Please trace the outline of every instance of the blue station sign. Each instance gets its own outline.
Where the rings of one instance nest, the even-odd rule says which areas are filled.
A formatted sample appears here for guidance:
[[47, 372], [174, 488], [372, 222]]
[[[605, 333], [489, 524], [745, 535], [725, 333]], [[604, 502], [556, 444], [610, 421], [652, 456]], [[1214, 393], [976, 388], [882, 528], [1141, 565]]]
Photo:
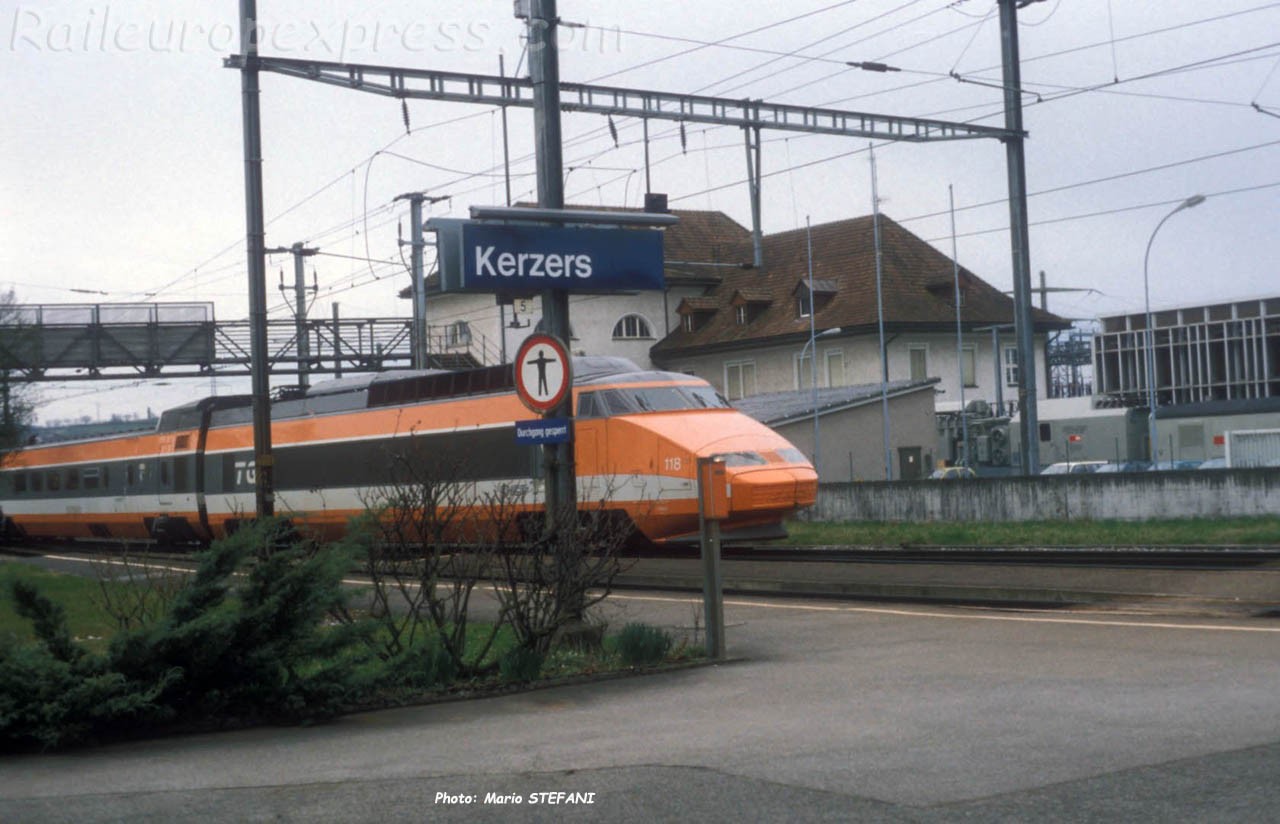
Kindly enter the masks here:
[[437, 232], [437, 246], [442, 291], [537, 292], [550, 289], [583, 292], [606, 292], [664, 289], [663, 233], [659, 230], [586, 226], [553, 226], [483, 222], [437, 218], [430, 221], [427, 227]]

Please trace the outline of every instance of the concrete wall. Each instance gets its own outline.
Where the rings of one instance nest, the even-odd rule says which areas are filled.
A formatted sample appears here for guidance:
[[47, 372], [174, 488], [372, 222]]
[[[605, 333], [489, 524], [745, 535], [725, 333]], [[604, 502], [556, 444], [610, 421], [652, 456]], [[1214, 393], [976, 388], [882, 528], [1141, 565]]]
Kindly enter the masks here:
[[889, 483], [833, 483], [821, 485], [816, 506], [801, 517], [815, 521], [1016, 521], [1058, 519], [1108, 519], [1129, 520], [1280, 515], [1280, 472], [1276, 468], [1131, 474], [1046, 476], [1034, 478], [981, 478], [963, 481], [928, 481]]
[[[814, 462], [822, 482], [884, 480], [884, 444], [881, 403], [877, 398], [874, 402], [820, 416], [818, 435], [822, 453]], [[911, 467], [904, 467], [902, 449], [919, 449], [918, 455], [908, 451], [908, 461], [913, 455], [918, 462], [915, 470], [925, 477], [933, 470], [936, 442], [933, 389], [927, 388], [889, 399], [890, 421], [891, 470], [898, 479]], [[812, 459], [814, 453], [814, 427], [811, 417], [799, 421], [772, 427]]]

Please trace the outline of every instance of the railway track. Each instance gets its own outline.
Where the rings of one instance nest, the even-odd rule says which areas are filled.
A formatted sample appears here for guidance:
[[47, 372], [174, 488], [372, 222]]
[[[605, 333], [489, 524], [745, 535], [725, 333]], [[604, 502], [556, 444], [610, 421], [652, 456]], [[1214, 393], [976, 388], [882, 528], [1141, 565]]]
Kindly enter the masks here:
[[[1243, 569], [1280, 561], [1280, 546], [1200, 545], [1152, 547], [1126, 546], [1104, 547], [1010, 547], [909, 545], [893, 547], [865, 546], [797, 546], [752, 545], [723, 547], [722, 558], [727, 561], [887, 564], [1016, 564], [1146, 568]], [[677, 560], [696, 556], [696, 548], [677, 551], [661, 550], [644, 556]]]
[[[1271, 616], [1280, 614], [1280, 547], [1220, 546], [1146, 547], [829, 547], [736, 546], [725, 548], [721, 565], [724, 591], [740, 595], [811, 596], [857, 600], [906, 601], [961, 604], [1112, 609], [1140, 604], [1143, 610]], [[695, 549], [655, 551], [631, 560], [613, 583], [617, 589], [695, 592], [703, 588], [702, 569]], [[44, 556], [71, 565], [98, 557], [108, 546], [79, 542], [4, 548], [7, 553]], [[192, 561], [190, 552], [148, 553], [148, 558], [184, 567]]]

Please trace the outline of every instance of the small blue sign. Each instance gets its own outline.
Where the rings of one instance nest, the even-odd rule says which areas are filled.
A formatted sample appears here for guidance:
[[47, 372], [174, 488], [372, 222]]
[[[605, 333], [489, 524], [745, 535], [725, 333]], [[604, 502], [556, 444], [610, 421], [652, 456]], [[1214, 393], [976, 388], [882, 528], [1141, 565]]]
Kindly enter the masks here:
[[486, 223], [433, 218], [428, 227], [436, 231], [442, 290], [526, 293], [554, 290], [585, 292], [607, 292], [664, 289], [663, 231], [648, 229]]
[[544, 418], [535, 420], [519, 421], [515, 423], [517, 444], [528, 445], [542, 445], [563, 443], [571, 440], [571, 429], [570, 420], [566, 418]]

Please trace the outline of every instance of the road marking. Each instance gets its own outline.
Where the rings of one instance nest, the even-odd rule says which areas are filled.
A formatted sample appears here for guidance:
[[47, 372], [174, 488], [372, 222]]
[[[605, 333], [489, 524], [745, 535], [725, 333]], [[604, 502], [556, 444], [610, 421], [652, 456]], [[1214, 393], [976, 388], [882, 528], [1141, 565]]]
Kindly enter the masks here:
[[[726, 599], [725, 606], [750, 607], [765, 609], [818, 612], [857, 613], [938, 619], [992, 621], [1142, 628], [1231, 632], [1280, 633], [1280, 626], [1270, 627], [1161, 622], [1121, 621], [1106, 619], [1094, 619], [1013, 615], [947, 613], [917, 610], [854, 606], [781, 603], [748, 600]], [[610, 597], [622, 600], [628, 600], [696, 604], [702, 603], [701, 597], [686, 597], [623, 595], [614, 592]]]

